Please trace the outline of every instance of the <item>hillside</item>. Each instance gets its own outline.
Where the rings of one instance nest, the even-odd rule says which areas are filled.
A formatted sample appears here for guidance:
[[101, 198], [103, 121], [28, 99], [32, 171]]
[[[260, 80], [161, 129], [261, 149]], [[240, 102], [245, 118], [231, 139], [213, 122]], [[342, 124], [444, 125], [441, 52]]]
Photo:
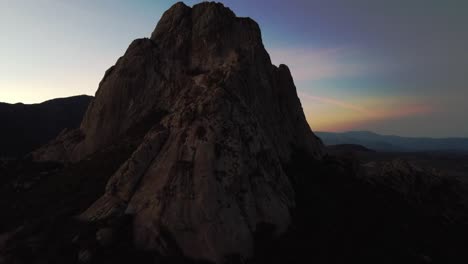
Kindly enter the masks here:
[[51, 100], [38, 104], [24, 104], [20, 103], [14, 104], [0, 103], [0, 122], [2, 125], [0, 132], [0, 157], [7, 158], [22, 156], [57, 136], [63, 129], [72, 129], [78, 127], [85, 111], [92, 97], [83, 95], [65, 98], [60, 98]]

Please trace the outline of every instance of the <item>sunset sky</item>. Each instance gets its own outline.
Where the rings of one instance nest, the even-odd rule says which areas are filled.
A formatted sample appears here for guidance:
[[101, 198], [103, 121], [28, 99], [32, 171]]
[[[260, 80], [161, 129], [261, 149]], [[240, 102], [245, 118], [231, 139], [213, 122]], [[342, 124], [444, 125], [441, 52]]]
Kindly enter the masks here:
[[[352, 0], [288, 0], [227, 0], [222, 2], [240, 16], [249, 16], [258, 22], [262, 30], [263, 40], [274, 64], [286, 63], [291, 69], [306, 116], [313, 130], [320, 131], [370, 130], [378, 133], [429, 137], [468, 136], [468, 0]], [[103, 74], [124, 52], [133, 39], [149, 37], [160, 17], [176, 1], [162, 0], [145, 0], [137, 1], [115, 0], [0, 0], [0, 101], [11, 103], [37, 103], [53, 98], [84, 94], [94, 95]], [[189, 6], [202, 1], [185, 1]]]

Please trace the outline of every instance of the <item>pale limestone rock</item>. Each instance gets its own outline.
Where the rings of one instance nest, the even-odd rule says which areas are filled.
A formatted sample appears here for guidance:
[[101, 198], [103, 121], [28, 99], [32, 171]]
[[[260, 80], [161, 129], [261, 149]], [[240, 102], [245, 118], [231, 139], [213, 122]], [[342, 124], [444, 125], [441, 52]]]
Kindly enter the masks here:
[[[129, 137], [140, 138], [140, 146], [109, 180], [104, 195], [82, 214], [80, 218], [92, 221], [106, 220], [128, 214], [133, 216], [135, 243], [141, 248], [168, 253], [173, 245], [188, 257], [219, 262], [227, 255], [238, 254], [247, 257], [252, 255], [255, 230], [259, 224], [270, 224], [278, 235], [286, 231], [290, 223], [290, 209], [294, 207], [294, 191], [284, 169], [295, 150], [302, 150], [319, 159], [322, 154], [322, 143], [311, 131], [306, 121], [289, 69], [285, 65], [273, 66], [263, 46], [259, 26], [252, 19], [236, 17], [232, 11], [217, 3], [201, 3], [191, 8], [179, 2], [164, 14], [150, 38], [135, 40], [123, 56], [106, 73], [79, 129], [62, 137], [36, 153], [36, 159], [57, 159], [76, 162], [99, 150]], [[83, 135], [79, 140], [67, 141], [68, 136], [77, 140], [76, 135]]]

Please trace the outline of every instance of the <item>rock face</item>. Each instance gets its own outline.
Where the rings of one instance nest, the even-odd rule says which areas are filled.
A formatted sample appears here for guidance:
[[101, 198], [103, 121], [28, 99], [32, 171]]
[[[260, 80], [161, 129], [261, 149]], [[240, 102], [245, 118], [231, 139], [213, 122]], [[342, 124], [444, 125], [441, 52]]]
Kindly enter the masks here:
[[285, 65], [273, 66], [263, 45], [259, 27], [252, 19], [236, 17], [232, 11], [221, 4], [204, 2], [191, 8], [180, 2], [166, 11], [149, 39], [138, 39], [131, 44], [125, 54], [106, 73], [79, 129], [63, 135], [35, 153], [35, 159], [43, 160], [79, 161], [100, 149], [118, 142], [128, 135], [142, 135], [140, 145], [108, 182], [104, 195], [80, 216], [85, 220], [101, 221], [127, 214], [134, 215], [134, 242], [141, 248], [166, 252], [176, 248], [188, 257], [221, 262], [227, 255], [251, 256], [253, 248], [254, 235], [259, 225], [266, 224], [273, 227], [275, 234], [284, 233], [290, 222], [290, 209], [294, 207], [294, 191], [282, 166], [289, 162], [294, 151], [300, 149], [319, 159], [322, 154], [322, 143], [311, 131], [305, 119], [289, 69]]

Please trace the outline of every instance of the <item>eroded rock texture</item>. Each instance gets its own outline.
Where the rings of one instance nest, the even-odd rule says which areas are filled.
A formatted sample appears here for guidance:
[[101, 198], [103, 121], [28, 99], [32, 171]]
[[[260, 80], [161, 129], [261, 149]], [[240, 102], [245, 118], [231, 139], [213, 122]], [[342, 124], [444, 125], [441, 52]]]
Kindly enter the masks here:
[[259, 225], [268, 224], [278, 234], [286, 230], [290, 222], [290, 210], [294, 205], [294, 191], [283, 167], [289, 161], [294, 150], [299, 149], [317, 158], [322, 156], [322, 144], [308, 126], [289, 70], [286, 65], [273, 66], [262, 43], [260, 30], [256, 22], [248, 18], [240, 18], [222, 4], [205, 2], [191, 7], [178, 2], [163, 15], [150, 39], [138, 39], [131, 44], [125, 54], [106, 73], [79, 129], [64, 135], [34, 153], [36, 160], [80, 161], [101, 148], [114, 144], [126, 137], [140, 138], [141, 144], [108, 182], [104, 195], [82, 214], [82, 218], [95, 221], [104, 220], [126, 214], [133, 215], [135, 243], [141, 248], [164, 252], [175, 246], [188, 257], [219, 262], [232, 253], [250, 257], [253, 249], [253, 235]]

